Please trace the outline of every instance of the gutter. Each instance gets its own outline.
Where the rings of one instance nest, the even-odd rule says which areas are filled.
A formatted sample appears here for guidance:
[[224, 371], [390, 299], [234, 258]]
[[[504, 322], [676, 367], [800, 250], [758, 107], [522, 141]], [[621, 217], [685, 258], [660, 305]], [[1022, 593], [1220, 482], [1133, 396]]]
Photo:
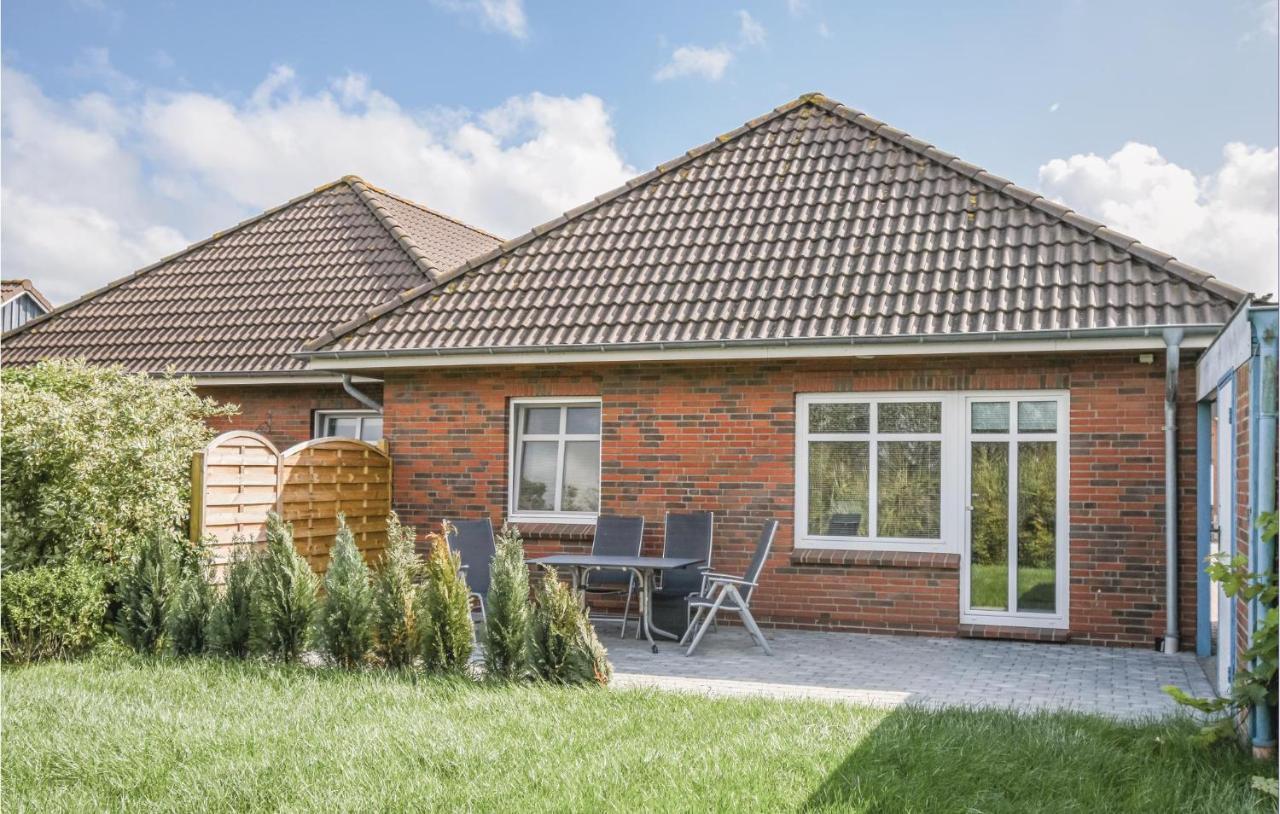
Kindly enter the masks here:
[[471, 348], [408, 348], [293, 351], [289, 355], [303, 359], [339, 359], [360, 357], [374, 359], [414, 356], [431, 357], [474, 356], [492, 356], [514, 354], [545, 355], [568, 353], [598, 353], [606, 355], [612, 352], [694, 350], [731, 350], [737, 348], [853, 347], [891, 344], [906, 345], [925, 345], [945, 343], [997, 343], [1013, 340], [1076, 340], [1100, 338], [1163, 338], [1169, 330], [1178, 330], [1187, 335], [1212, 337], [1222, 329], [1220, 324], [1149, 326], [1137, 328], [1107, 328], [1029, 331], [991, 331], [979, 333], [857, 337], [796, 337], [773, 339], [713, 340], [621, 343], [598, 343], [571, 345], [488, 346]]
[[1175, 655], [1179, 649], [1178, 606], [1178, 546], [1177, 531], [1178, 509], [1176, 429], [1178, 386], [1181, 344], [1184, 338], [1184, 330], [1177, 328], [1169, 328], [1163, 333], [1166, 346], [1166, 382], [1164, 407], [1165, 465], [1165, 497], [1166, 599], [1166, 630], [1161, 645], [1161, 652]]

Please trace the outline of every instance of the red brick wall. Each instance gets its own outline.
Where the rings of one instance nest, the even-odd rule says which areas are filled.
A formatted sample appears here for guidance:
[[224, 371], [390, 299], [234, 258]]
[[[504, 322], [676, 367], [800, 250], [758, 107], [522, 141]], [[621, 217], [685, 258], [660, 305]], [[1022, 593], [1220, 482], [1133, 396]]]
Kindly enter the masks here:
[[[958, 630], [959, 557], [845, 557], [841, 553], [793, 555], [794, 445], [795, 396], [800, 392], [1067, 389], [1071, 390], [1070, 609], [1072, 638], [1092, 643], [1149, 646], [1163, 633], [1164, 559], [1163, 528], [1163, 364], [1139, 365], [1136, 353], [1014, 358], [979, 355], [955, 358], [797, 361], [443, 369], [391, 372], [386, 379], [386, 421], [395, 467], [395, 505], [404, 518], [422, 528], [446, 515], [504, 517], [507, 490], [508, 398], [526, 396], [602, 396], [602, 511], [646, 516], [646, 550], [659, 551], [664, 511], [710, 509], [717, 513], [715, 566], [734, 572], [744, 567], [763, 519], [774, 516], [783, 522], [754, 604], [761, 619], [782, 626], [955, 635]], [[1194, 402], [1193, 358], [1184, 358], [1179, 448], [1181, 459], [1182, 641], [1194, 642]], [[534, 552], [588, 545], [532, 530]]]
[[[200, 394], [220, 401], [239, 405], [239, 414], [230, 418], [215, 420], [209, 423], [219, 432], [235, 429], [251, 430], [263, 434], [281, 449], [312, 438], [313, 412], [318, 409], [362, 409], [363, 406], [346, 394], [339, 385], [299, 385], [269, 385], [210, 387], [199, 387]], [[380, 399], [382, 388], [378, 384], [360, 383], [357, 387], [375, 399]]]

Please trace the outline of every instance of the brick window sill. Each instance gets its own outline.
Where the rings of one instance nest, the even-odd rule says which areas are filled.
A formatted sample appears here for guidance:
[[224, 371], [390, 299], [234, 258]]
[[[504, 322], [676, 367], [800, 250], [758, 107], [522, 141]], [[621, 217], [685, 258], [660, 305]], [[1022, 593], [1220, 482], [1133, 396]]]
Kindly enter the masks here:
[[1031, 628], [1011, 626], [964, 624], [958, 626], [957, 634], [962, 638], [987, 639], [1056, 643], [1066, 643], [1071, 639], [1070, 630], [1053, 628]]
[[958, 570], [960, 566], [960, 555], [952, 553], [935, 553], [799, 548], [791, 552], [791, 565], [796, 566], [841, 567], [865, 567], [944, 570]]

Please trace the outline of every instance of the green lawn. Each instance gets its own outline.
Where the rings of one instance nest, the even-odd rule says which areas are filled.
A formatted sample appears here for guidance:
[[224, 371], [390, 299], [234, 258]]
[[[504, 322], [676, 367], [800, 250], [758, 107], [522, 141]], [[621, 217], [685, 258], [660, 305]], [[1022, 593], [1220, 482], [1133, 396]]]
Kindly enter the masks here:
[[1231, 748], [1203, 749], [1190, 742], [1191, 723], [1122, 725], [1084, 716], [967, 712], [888, 711], [813, 702], [707, 698], [654, 692], [482, 686], [462, 682], [206, 661], [154, 662], [114, 654], [82, 661], [3, 670], [3, 810], [333, 810], [781, 811], [792, 810], [1032, 812], [1036, 811], [1235, 812], [1275, 810], [1249, 789], [1249, 774], [1269, 771]]

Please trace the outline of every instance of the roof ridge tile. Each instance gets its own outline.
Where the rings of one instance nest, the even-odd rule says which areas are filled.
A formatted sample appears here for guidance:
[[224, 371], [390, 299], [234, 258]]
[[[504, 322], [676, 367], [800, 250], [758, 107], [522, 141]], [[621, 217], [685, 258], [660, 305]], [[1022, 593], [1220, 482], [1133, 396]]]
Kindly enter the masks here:
[[422, 273], [429, 278], [434, 278], [441, 272], [431, 262], [412, 237], [399, 223], [383, 204], [373, 199], [371, 188], [359, 176], [347, 175], [340, 182], [347, 184], [389, 232]]
[[500, 241], [504, 239], [486, 230], [448, 214], [369, 182], [357, 175], [349, 174], [340, 179], [349, 183], [358, 182], [374, 192], [386, 196], [406, 205], [435, 216], [487, 237]]

